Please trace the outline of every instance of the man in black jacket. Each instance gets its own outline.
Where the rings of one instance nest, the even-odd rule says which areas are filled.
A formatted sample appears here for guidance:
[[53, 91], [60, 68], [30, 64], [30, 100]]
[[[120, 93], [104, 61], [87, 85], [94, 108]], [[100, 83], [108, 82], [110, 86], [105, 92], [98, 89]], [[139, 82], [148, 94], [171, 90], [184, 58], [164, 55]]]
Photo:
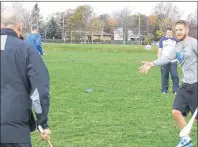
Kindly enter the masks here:
[[[37, 52], [35, 49], [24, 43], [24, 41], [20, 40], [19, 36], [21, 29], [21, 23], [20, 14], [12, 8], [8, 8], [1, 13], [1, 80], [1, 133], [0, 146], [11, 147], [31, 147], [31, 138], [30, 133], [35, 130], [39, 125], [45, 130], [42, 134], [40, 131], [40, 136], [41, 140], [48, 140], [51, 133], [48, 124], [49, 98], [49, 76], [48, 71], [41, 56]], [[36, 115], [36, 122], [32, 112], [32, 107], [34, 108]]]

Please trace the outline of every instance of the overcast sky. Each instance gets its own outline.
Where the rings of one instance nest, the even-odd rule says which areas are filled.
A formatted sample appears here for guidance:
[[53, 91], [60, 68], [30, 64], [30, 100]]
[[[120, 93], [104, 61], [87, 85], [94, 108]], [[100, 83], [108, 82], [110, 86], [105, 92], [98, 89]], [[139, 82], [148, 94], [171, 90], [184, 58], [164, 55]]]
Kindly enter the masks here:
[[[141, 13], [146, 15], [150, 15], [152, 12], [153, 7], [155, 6], [157, 2], [38, 2], [40, 9], [40, 14], [46, 19], [49, 14], [59, 11], [63, 11], [70, 8], [73, 9], [80, 5], [87, 4], [92, 6], [94, 10], [94, 14], [95, 12], [97, 15], [105, 13], [109, 14], [113, 14], [112, 13], [120, 10], [126, 6], [127, 6], [133, 10], [133, 13]], [[171, 2], [179, 8], [182, 13], [183, 11], [183, 19], [185, 19], [189, 13], [191, 13], [195, 11], [196, 8], [197, 10], [197, 2]], [[32, 9], [32, 8], [36, 2], [23, 2], [24, 7], [29, 8], [27, 9]], [[10, 5], [12, 3], [10, 2], [6, 2], [6, 5]]]

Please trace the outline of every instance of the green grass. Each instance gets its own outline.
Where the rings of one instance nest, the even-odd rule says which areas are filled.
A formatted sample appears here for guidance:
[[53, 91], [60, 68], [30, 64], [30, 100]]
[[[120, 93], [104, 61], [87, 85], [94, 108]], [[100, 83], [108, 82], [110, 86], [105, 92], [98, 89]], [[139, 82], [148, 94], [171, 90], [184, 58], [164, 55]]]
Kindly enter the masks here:
[[[46, 44], [43, 46], [46, 53], [44, 59], [49, 71], [51, 79], [51, 104], [49, 116], [49, 124], [52, 132], [51, 141], [55, 147], [174, 147], [178, 142], [179, 130], [174, 123], [171, 113], [171, 107], [175, 96], [171, 92], [171, 80], [169, 94], [163, 96], [160, 92], [161, 84], [159, 68], [155, 68], [146, 75], [141, 75], [138, 71], [142, 60], [154, 60], [156, 57], [156, 48], [151, 51], [145, 51], [143, 46], [117, 45], [75, 45], [53, 44]], [[33, 147], [48, 147], [47, 143], [39, 140], [38, 132], [32, 133], [33, 139]], [[193, 143], [197, 144], [196, 126], [194, 126], [192, 131]], [[86, 88], [92, 88], [93, 92], [89, 93], [85, 92]]]

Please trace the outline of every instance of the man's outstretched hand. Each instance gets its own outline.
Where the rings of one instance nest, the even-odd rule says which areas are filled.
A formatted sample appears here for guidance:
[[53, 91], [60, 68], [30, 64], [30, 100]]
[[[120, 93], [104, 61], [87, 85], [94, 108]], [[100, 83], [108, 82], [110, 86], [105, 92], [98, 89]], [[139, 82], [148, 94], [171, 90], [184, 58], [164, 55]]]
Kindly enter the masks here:
[[143, 65], [139, 68], [139, 72], [142, 73], [147, 73], [151, 67], [155, 66], [156, 65], [152, 62], [144, 61], [142, 61]]

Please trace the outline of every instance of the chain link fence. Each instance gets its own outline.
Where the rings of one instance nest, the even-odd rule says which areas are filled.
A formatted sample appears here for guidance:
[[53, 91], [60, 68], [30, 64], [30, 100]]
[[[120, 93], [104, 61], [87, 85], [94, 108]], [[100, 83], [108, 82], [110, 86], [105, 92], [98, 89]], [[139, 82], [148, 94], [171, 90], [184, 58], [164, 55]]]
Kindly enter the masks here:
[[140, 41], [137, 39], [125, 41], [121, 40], [114, 40], [114, 36], [111, 34], [103, 32], [99, 32], [83, 31], [65, 31], [64, 35], [62, 35], [62, 39], [57, 39], [54, 37], [50, 38], [46, 38], [44, 35], [42, 38], [42, 42], [47, 43], [57, 43], [74, 44], [124, 44], [137, 45], [144, 44], [144, 40]]

